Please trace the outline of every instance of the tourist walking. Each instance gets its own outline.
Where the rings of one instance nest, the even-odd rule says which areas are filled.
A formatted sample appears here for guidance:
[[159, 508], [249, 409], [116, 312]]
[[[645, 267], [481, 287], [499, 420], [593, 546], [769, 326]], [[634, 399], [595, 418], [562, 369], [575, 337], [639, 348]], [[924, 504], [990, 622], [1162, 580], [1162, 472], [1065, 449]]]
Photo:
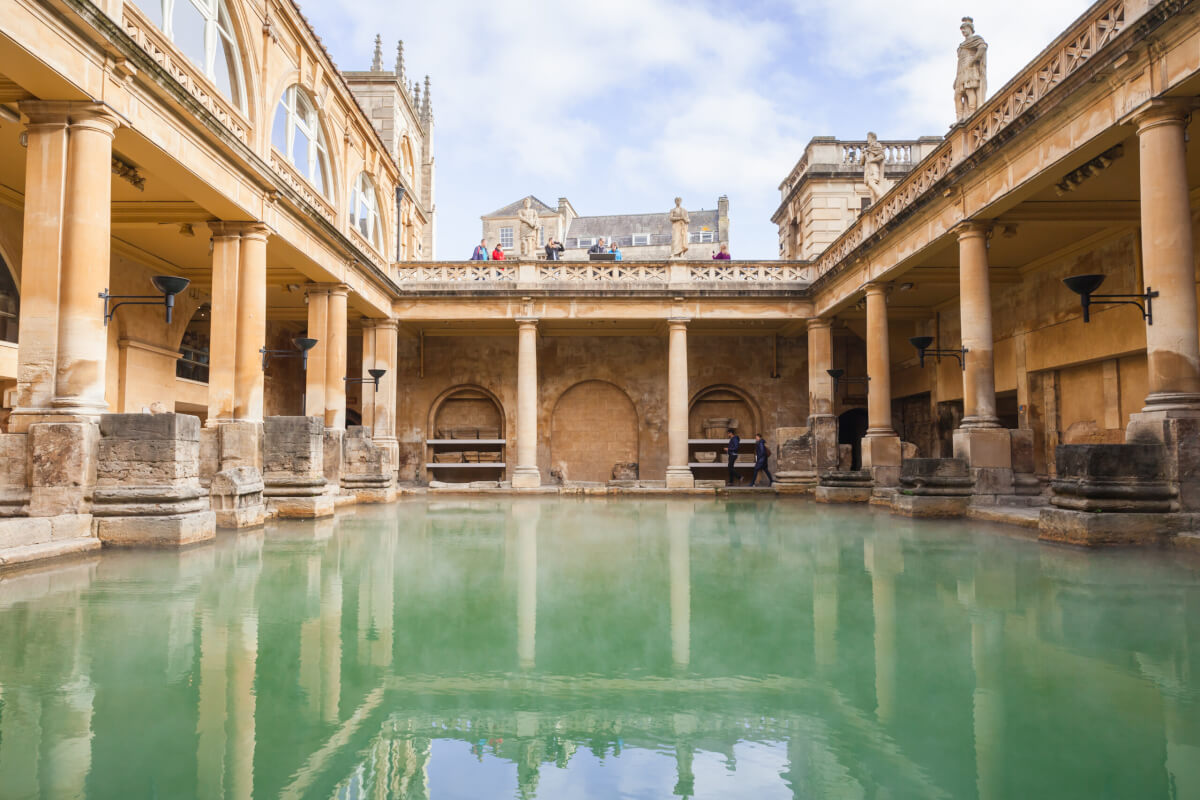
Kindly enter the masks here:
[[757, 479], [760, 471], [764, 473], [768, 479], [768, 487], [774, 484], [774, 478], [768, 468], [768, 463], [771, 453], [762, 435], [756, 433], [755, 454], [755, 462], [751, 485], [752, 487], [757, 485]]
[[561, 243], [556, 241], [551, 237], [545, 246], [546, 259], [552, 261], [560, 260], [564, 247]]
[[731, 260], [731, 256], [727, 244], [721, 244], [718, 252], [712, 256], [712, 260]]
[[486, 239], [482, 239], [480, 243], [474, 250], [470, 260], [476, 261], [481, 260], [490, 260], [489, 250], [486, 243]]
[[727, 430], [729, 437], [727, 448], [728, 460], [728, 478], [727, 485], [734, 486], [740, 484], [735, 468], [736, 463], [740, 446], [740, 438], [732, 428]]
[[492, 254], [491, 260], [500, 260], [498, 261], [506, 260], [504, 252], [498, 244], [493, 251]]

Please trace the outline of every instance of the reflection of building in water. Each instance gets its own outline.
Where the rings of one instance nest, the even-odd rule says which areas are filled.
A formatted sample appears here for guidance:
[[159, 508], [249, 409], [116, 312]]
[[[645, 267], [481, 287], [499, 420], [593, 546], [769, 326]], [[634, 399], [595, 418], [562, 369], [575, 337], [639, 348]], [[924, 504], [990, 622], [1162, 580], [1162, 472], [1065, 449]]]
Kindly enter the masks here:
[[690, 661], [691, 594], [690, 583], [690, 525], [694, 514], [690, 503], [687, 507], [669, 506], [667, 512], [669, 543], [669, 560], [672, 656], [676, 667], [686, 668]]

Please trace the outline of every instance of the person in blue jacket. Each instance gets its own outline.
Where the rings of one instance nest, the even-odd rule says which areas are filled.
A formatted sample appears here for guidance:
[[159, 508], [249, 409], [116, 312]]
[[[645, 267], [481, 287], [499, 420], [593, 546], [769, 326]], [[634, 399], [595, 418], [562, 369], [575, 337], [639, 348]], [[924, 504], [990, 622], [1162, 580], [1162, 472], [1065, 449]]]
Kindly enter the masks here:
[[729, 437], [727, 448], [728, 460], [728, 485], [732, 486], [738, 485], [739, 481], [736, 473], [735, 466], [740, 446], [740, 438], [732, 428], [727, 430]]
[[768, 460], [771, 456], [771, 452], [761, 434], [756, 434], [755, 453], [755, 464], [751, 484], [752, 487], [756, 485], [758, 476], [760, 471], [764, 473], [768, 479], [768, 487], [774, 484], [774, 478], [768, 468]]
[[470, 260], [490, 260], [490, 256], [486, 240], [484, 238], [474, 250]]

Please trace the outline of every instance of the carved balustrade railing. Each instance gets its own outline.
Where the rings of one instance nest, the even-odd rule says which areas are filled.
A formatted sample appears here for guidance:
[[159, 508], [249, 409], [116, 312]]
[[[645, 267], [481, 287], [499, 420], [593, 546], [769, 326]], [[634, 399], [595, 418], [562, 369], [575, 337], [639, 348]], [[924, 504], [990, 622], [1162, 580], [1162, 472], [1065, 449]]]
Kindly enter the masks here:
[[517, 262], [499, 262], [483, 261], [458, 264], [441, 263], [437, 264], [419, 264], [415, 262], [402, 262], [394, 268], [394, 280], [401, 286], [447, 283], [470, 283], [515, 284], [517, 280]]
[[809, 262], [706, 261], [702, 262], [573, 262], [515, 261], [499, 262], [400, 262], [393, 266], [393, 278], [401, 288], [409, 291], [424, 288], [500, 289], [538, 287], [547, 289], [602, 290], [616, 286], [634, 290], [649, 290], [673, 288], [791, 290], [805, 287], [811, 281], [812, 267]]
[[[907, 165], [912, 163], [915, 143], [906, 141], [894, 142], [881, 141], [885, 157], [885, 164]], [[853, 142], [840, 142], [841, 156], [840, 161], [841, 165], [854, 166], [863, 164], [865, 151], [868, 143], [864, 140]]]
[[811, 268], [808, 264], [756, 262], [715, 261], [710, 264], [689, 265], [689, 277], [692, 282], [739, 283], [753, 284], [810, 283]]
[[659, 283], [666, 284], [669, 280], [668, 267], [660, 264], [641, 264], [634, 262], [597, 262], [575, 263], [558, 261], [538, 265], [538, 282], [543, 283]]
[[[812, 275], [814, 280], [833, 269], [869, 237], [883, 228], [926, 193], [956, 165], [974, 153], [1078, 70], [1127, 27], [1126, 0], [1115, 0], [1097, 7], [1095, 12], [1082, 19], [1005, 86], [964, 123], [965, 128], [956, 129], [864, 214], [818, 257]], [[843, 157], [848, 164], [861, 162], [863, 143], [843, 143]]]

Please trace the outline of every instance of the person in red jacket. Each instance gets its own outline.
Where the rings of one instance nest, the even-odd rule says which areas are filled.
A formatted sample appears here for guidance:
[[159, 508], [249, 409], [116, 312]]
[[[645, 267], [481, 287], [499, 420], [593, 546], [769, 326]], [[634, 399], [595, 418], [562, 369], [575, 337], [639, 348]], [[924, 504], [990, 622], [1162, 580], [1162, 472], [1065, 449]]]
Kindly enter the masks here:
[[493, 251], [491, 256], [492, 260], [496, 261], [500, 261], [505, 260], [505, 254], [498, 244]]

